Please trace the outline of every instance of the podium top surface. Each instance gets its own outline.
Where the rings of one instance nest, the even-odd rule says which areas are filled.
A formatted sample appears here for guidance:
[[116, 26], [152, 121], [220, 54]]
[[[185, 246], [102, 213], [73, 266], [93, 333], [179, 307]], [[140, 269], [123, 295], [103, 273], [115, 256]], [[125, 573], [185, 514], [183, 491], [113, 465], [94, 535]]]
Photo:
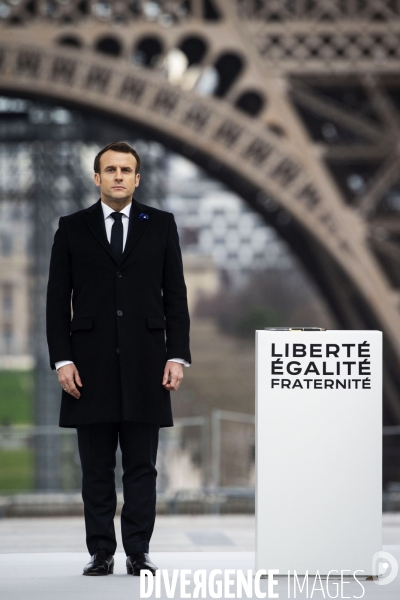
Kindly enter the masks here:
[[375, 333], [377, 332], [382, 333], [382, 330], [348, 330], [330, 329], [314, 328], [290, 327], [285, 328], [270, 328], [258, 329], [255, 331], [259, 331], [271, 333], [321, 333], [328, 334], [335, 333], [358, 334], [362, 333], [366, 334]]

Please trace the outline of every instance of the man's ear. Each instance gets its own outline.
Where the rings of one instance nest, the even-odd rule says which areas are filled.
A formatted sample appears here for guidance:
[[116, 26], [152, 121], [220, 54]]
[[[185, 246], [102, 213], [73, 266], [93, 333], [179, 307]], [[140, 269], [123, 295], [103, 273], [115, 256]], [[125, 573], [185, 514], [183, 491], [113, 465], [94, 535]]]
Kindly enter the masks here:
[[101, 182], [101, 178], [99, 173], [94, 173], [94, 182], [97, 187], [100, 187]]

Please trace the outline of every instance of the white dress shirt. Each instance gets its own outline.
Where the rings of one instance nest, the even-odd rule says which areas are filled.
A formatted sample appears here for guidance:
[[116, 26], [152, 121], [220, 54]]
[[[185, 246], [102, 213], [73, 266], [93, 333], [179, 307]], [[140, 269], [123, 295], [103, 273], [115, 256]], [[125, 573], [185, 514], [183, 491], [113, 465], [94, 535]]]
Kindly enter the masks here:
[[[111, 239], [112, 224], [113, 226], [114, 220], [111, 214], [115, 211], [105, 203], [101, 201], [101, 205], [103, 210], [106, 232], [109, 243]], [[132, 203], [129, 203], [125, 208], [120, 211], [120, 214], [122, 214], [123, 234], [123, 249], [125, 248], [128, 232], [130, 214]], [[68, 364], [72, 364], [73, 361], [65, 360], [55, 362], [56, 370]], [[170, 361], [177, 362], [182, 364], [186, 367], [190, 367], [190, 363], [189, 363], [183, 359], [177, 358], [169, 359]]]

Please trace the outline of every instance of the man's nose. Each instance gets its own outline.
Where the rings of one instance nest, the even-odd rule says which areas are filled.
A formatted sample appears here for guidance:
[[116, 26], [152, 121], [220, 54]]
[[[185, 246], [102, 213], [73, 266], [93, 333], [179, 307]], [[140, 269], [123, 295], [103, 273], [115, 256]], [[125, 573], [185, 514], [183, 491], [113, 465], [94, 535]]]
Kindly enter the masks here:
[[117, 169], [115, 174], [115, 178], [118, 179], [122, 179], [122, 171], [119, 169]]

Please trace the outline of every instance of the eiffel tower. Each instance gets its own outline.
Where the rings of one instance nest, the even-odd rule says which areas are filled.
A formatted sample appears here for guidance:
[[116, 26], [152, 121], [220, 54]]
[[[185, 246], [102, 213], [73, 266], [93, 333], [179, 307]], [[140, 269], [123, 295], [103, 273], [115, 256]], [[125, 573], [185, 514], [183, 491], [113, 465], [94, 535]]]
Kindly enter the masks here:
[[384, 333], [384, 418], [387, 425], [400, 425], [400, 0], [116, 0], [112, 2], [91, 0], [8, 0], [0, 5], [0, 93], [14, 96], [46, 99], [134, 124], [167, 147], [189, 158], [235, 191], [284, 238], [315, 280], [343, 329], [381, 329]]

